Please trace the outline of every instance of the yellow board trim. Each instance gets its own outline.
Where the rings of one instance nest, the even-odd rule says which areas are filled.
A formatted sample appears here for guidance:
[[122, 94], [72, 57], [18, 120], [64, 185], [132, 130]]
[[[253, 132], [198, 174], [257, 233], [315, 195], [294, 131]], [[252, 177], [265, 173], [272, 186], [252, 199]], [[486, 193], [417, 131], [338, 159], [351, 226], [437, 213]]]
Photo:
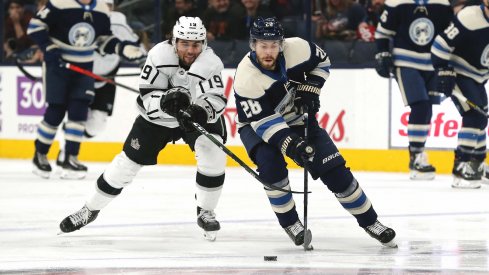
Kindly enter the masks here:
[[[347, 165], [353, 170], [360, 171], [406, 172], [408, 172], [408, 166], [409, 156], [407, 150], [394, 149], [388, 150], [340, 149], [341, 153], [347, 161]], [[85, 161], [110, 162], [122, 149], [122, 143], [94, 142], [82, 142], [79, 159]], [[187, 145], [179, 144], [168, 146], [158, 155], [158, 164], [191, 165], [195, 165], [196, 161], [192, 152]], [[34, 142], [30, 140], [12, 140], [0, 139], [0, 158], [29, 159], [33, 157], [34, 147]], [[436, 168], [438, 173], [446, 174], [450, 173], [453, 165], [453, 151], [427, 151], [430, 161]], [[251, 161], [248, 157], [244, 148], [240, 146], [228, 146], [229, 149], [247, 164], [254, 167]], [[55, 159], [59, 150], [59, 146], [58, 142], [54, 142], [48, 155], [48, 159]], [[240, 166], [235, 161], [228, 157], [227, 166]], [[290, 168], [299, 168], [296, 164], [287, 159]]]

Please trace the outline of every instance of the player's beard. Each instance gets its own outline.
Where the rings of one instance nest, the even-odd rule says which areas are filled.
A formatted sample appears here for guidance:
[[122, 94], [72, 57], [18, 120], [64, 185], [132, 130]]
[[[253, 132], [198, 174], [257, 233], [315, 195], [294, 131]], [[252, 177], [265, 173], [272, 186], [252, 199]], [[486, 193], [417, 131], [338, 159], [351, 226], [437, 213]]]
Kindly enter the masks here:
[[198, 56], [199, 55], [185, 55], [181, 58], [180, 58], [182, 63], [188, 66], [190, 66], [194, 63]]
[[274, 70], [276, 65], [277, 58], [275, 58], [272, 56], [267, 56], [263, 58], [258, 58], [258, 61], [261, 67], [267, 70]]

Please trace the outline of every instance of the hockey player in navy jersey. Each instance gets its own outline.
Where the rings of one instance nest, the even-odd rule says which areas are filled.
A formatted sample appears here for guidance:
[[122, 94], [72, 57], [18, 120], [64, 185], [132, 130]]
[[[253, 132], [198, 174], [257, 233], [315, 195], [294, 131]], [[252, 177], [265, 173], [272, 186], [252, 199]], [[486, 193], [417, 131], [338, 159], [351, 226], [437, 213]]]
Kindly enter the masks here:
[[34, 168], [33, 172], [44, 178], [49, 178], [52, 169], [46, 157], [59, 126], [67, 113], [68, 119], [64, 126], [65, 138], [65, 156], [62, 175], [63, 178], [84, 178], [88, 168], [77, 160], [87, 118], [88, 107], [94, 95], [94, 79], [69, 70], [63, 66], [64, 62], [68, 62], [88, 70], [92, 70], [94, 51], [98, 47], [102, 53], [115, 53], [131, 61], [137, 61], [145, 58], [145, 54], [137, 47], [128, 42], [117, 39], [111, 32], [107, 5], [103, 2], [95, 0], [51, 0], [46, 5], [30, 22], [28, 29], [29, 36], [38, 44], [44, 55], [43, 72], [44, 89], [48, 106], [45, 112], [43, 120], [38, 126], [37, 137], [35, 141]]
[[431, 49], [433, 64], [436, 70], [437, 88], [439, 92], [451, 97], [459, 112], [462, 116], [462, 126], [458, 134], [458, 143], [455, 153], [455, 158], [452, 173], [454, 177], [452, 188], [480, 188], [486, 154], [486, 135], [487, 117], [471, 108], [466, 102], [465, 98], [487, 112], [488, 108], [488, 100], [484, 86], [489, 78], [489, 4], [487, 0], [481, 5], [466, 7], [459, 11], [447, 28], [437, 36]]
[[[167, 144], [182, 139], [194, 151], [197, 162], [196, 183], [197, 223], [204, 231], [205, 239], [214, 240], [221, 224], [216, 220], [215, 211], [223, 186], [225, 175], [226, 156], [223, 151], [194, 129], [189, 122], [197, 122], [221, 142], [225, 142], [227, 134], [223, 114], [227, 101], [224, 95], [224, 87], [221, 76], [223, 63], [211, 48], [207, 48], [206, 30], [199, 18], [181, 16], [174, 27], [172, 39], [159, 43], [149, 51], [148, 57], [141, 73], [139, 86], [140, 94], [137, 100], [140, 115], [136, 119], [123, 147], [123, 151], [117, 155], [102, 175], [98, 179], [94, 194], [80, 210], [65, 218], [60, 225], [61, 232], [71, 232], [81, 228], [95, 219], [101, 209], [121, 193], [124, 187], [129, 185], [143, 166], [156, 164], [159, 152], [165, 148]], [[187, 115], [182, 115], [183, 110]]]
[[[308, 170], [314, 179], [320, 179], [336, 197], [343, 207], [355, 217], [359, 225], [371, 236], [387, 246], [396, 247], [394, 230], [383, 225], [377, 219], [377, 215], [370, 201], [350, 171], [345, 165], [345, 161], [325, 130], [319, 127], [315, 116], [320, 106], [319, 96], [323, 85], [329, 75], [330, 61], [326, 53], [316, 45], [297, 37], [284, 39], [282, 25], [274, 18], [259, 18], [254, 21], [250, 31], [250, 41], [251, 51], [242, 60], [236, 69], [234, 88], [238, 117], [237, 121], [240, 137], [252, 161], [256, 164], [260, 177], [263, 181], [290, 191], [287, 166], [283, 155], [288, 156], [301, 166], [307, 161]], [[281, 226], [296, 245], [304, 245], [305, 233], [308, 237], [311, 232], [305, 232], [303, 225], [299, 219], [294, 200], [291, 193], [273, 190], [265, 188], [268, 198]], [[306, 107], [309, 115], [308, 141], [304, 140], [304, 124], [302, 117]]]
[[[424, 149], [430, 128], [432, 113], [432, 104], [439, 104], [440, 98], [434, 87], [434, 69], [431, 63], [430, 48], [436, 34], [446, 28], [453, 15], [449, 0], [416, 1], [412, 0], [386, 0], [385, 9], [376, 30], [375, 36], [378, 52], [375, 57], [377, 62], [376, 69], [378, 74], [383, 77], [390, 78], [392, 72], [398, 83], [404, 104], [409, 105], [411, 110], [408, 123], [409, 156], [410, 179], [434, 179], [436, 169], [429, 163]], [[391, 50], [390, 43], [393, 39], [393, 49]]]
[[[102, 81], [95, 81], [94, 98], [90, 104], [85, 125], [84, 138], [92, 138], [103, 132], [107, 125], [108, 119], [112, 114], [114, 106], [116, 91], [116, 86]], [[111, 30], [115, 37], [122, 41], [128, 41], [133, 42], [136, 46], [139, 42], [139, 38], [127, 23], [126, 16], [122, 13], [114, 10], [114, 0], [102, 0], [108, 5], [111, 25]], [[117, 54], [101, 54], [97, 49], [94, 53], [93, 73], [110, 79], [114, 78], [119, 69], [121, 61], [121, 57]], [[64, 162], [64, 147], [61, 147], [56, 161], [57, 167], [62, 167]], [[140, 46], [141, 51], [146, 53], [146, 50]]]

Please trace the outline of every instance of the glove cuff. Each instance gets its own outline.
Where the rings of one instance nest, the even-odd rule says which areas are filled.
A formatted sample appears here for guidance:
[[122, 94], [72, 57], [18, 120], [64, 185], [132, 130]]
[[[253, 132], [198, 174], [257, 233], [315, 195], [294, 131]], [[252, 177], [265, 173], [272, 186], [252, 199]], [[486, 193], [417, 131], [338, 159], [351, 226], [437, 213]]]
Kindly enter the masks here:
[[284, 154], [285, 155], [293, 158], [290, 153], [291, 153], [291, 148], [295, 148], [298, 142], [299, 143], [301, 140], [301, 138], [297, 135], [293, 133], [292, 133], [283, 138], [281, 142], [280, 141], [281, 146], [280, 149], [283, 155]]
[[321, 91], [322, 90], [318, 87], [312, 85], [306, 84], [300, 84], [297, 88], [298, 92], [299, 91], [307, 92], [315, 94], [320, 95]]

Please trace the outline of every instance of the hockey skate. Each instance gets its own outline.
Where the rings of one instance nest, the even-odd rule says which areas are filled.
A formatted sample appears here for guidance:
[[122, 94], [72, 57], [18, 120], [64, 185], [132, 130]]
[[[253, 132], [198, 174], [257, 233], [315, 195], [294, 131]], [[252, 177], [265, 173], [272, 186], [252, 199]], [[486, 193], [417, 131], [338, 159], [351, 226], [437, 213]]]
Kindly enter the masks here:
[[468, 189], [476, 189], [481, 187], [482, 178], [484, 173], [484, 165], [482, 162], [473, 160], [469, 161], [463, 161], [455, 160], [454, 167], [452, 172], [454, 179], [452, 185], [453, 188]]
[[387, 227], [382, 224], [377, 220], [376, 220], [374, 224], [371, 225], [364, 228], [365, 231], [373, 238], [377, 240], [383, 245], [387, 247], [393, 248], [397, 248], [397, 245], [394, 239], [396, 235], [395, 231], [392, 229]]
[[216, 220], [215, 216], [215, 212], [211, 210], [207, 210], [203, 209], [202, 208], [197, 206], [197, 222], [198, 226], [202, 228], [204, 231], [204, 238], [207, 240], [211, 241], [215, 241], [217, 235], [217, 231], [221, 230], [220, 229], [220, 223]]
[[312, 234], [310, 230], [308, 229], [306, 234], [304, 228], [304, 227], [300, 220], [297, 220], [294, 224], [289, 226], [285, 228], [284, 229], [288, 236], [289, 236], [296, 246], [298, 246], [302, 245], [307, 250], [312, 250], [313, 248], [311, 244], [312, 238]]
[[73, 155], [65, 155], [64, 162], [63, 160], [62, 165], [61, 164], [62, 169], [60, 177], [63, 179], [84, 179], [87, 173], [87, 167], [79, 162], [77, 156]]
[[89, 210], [87, 206], [85, 205], [78, 211], [70, 215], [64, 219], [62, 221], [60, 224], [60, 228], [62, 232], [66, 233], [73, 232], [73, 231], [81, 229], [81, 228], [95, 220], [98, 215], [99, 211], [100, 210], [95, 210], [93, 211]]
[[410, 174], [410, 180], [433, 180], [435, 177], [435, 173], [436, 169], [430, 164], [428, 162], [427, 156], [425, 152], [415, 153], [410, 151], [410, 160], [409, 164]]
[[52, 169], [46, 154], [42, 154], [36, 151], [33, 160], [33, 173], [43, 178], [48, 179], [49, 179]]

